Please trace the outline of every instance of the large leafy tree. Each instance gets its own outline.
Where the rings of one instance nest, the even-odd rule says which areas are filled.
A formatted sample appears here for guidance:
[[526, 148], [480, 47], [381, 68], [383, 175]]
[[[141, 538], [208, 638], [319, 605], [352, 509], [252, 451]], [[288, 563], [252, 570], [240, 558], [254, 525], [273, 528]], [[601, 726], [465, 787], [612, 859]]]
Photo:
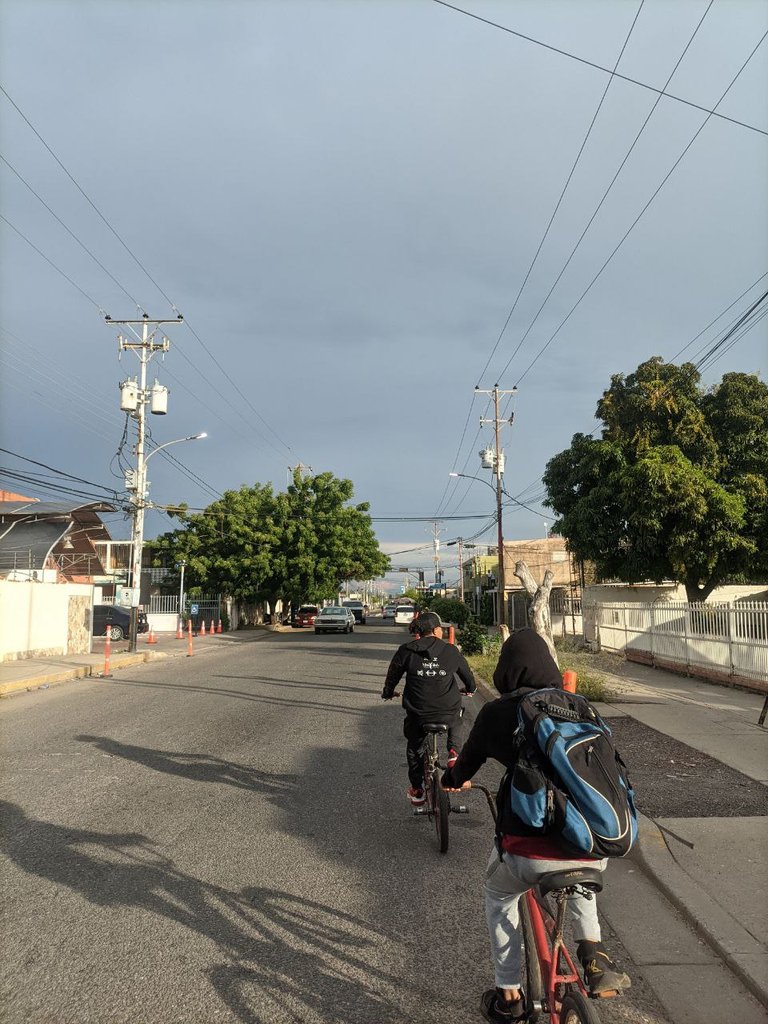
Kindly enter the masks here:
[[704, 600], [717, 585], [728, 580], [768, 581], [768, 387], [752, 374], [729, 373], [709, 393], [701, 390], [699, 373], [693, 364], [674, 365], [654, 356], [629, 376], [616, 375], [598, 403], [597, 415], [603, 422], [602, 437], [575, 434], [570, 447], [549, 461], [544, 476], [549, 505], [559, 516], [556, 526], [578, 558], [593, 560], [601, 577], [633, 580], [674, 578], [685, 584], [688, 600]]
[[181, 528], [160, 536], [153, 544], [155, 563], [174, 567], [182, 558], [186, 560], [188, 585], [225, 593], [245, 601], [319, 601], [333, 597], [345, 579], [369, 579], [383, 574], [389, 568], [389, 560], [380, 550], [372, 530], [367, 504], [348, 505], [353, 495], [352, 483], [325, 473], [306, 478], [297, 473], [287, 491], [275, 494], [269, 485], [256, 484], [229, 491], [199, 514], [180, 511]]

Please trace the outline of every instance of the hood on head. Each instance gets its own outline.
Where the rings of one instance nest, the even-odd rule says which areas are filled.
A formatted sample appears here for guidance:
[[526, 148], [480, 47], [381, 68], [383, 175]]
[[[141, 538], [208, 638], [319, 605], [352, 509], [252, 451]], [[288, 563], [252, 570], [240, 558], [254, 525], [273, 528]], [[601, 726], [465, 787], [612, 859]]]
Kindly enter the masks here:
[[558, 667], [551, 655], [545, 640], [531, 628], [525, 628], [511, 635], [502, 646], [498, 663], [494, 672], [493, 681], [496, 688], [500, 693], [505, 694], [522, 687], [542, 688], [562, 686], [562, 678]]

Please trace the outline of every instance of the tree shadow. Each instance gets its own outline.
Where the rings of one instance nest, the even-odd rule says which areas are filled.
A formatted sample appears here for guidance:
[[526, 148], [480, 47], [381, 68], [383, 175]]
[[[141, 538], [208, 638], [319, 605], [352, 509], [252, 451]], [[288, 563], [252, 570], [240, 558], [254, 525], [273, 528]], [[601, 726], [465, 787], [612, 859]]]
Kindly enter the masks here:
[[[123, 907], [164, 918], [209, 940], [226, 958], [207, 972], [213, 988], [242, 1024], [266, 1024], [275, 1020], [275, 1011], [288, 1009], [293, 1020], [360, 1021], [372, 1024], [400, 1024], [403, 1013], [386, 991], [396, 993], [404, 988], [402, 980], [376, 968], [371, 951], [389, 936], [359, 918], [312, 899], [274, 889], [250, 887], [238, 893], [200, 880], [177, 869], [171, 859], [161, 854], [150, 839], [139, 833], [107, 833], [61, 826], [29, 817], [19, 806], [2, 800], [0, 806], [5, 828], [0, 840], [0, 849], [17, 867], [58, 887], [67, 887], [98, 908]], [[371, 984], [361, 985], [361, 977], [371, 979]]]
[[141, 764], [155, 771], [178, 776], [194, 781], [225, 784], [274, 797], [287, 794], [297, 786], [300, 778], [294, 774], [278, 774], [262, 771], [251, 766], [233, 763], [211, 755], [159, 750], [124, 743], [105, 737], [86, 735], [77, 735], [74, 740], [92, 745], [106, 754]]

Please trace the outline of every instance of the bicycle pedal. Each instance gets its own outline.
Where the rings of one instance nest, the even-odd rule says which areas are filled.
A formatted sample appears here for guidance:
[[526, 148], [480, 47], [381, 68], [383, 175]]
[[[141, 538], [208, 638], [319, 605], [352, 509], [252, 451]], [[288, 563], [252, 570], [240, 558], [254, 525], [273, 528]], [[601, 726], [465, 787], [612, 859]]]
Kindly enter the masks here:
[[417, 807], [413, 809], [412, 814], [415, 816], [420, 816], [424, 815], [428, 813], [426, 807]]
[[470, 814], [470, 808], [465, 805], [460, 805], [458, 806], [451, 806], [451, 812], [459, 814]]

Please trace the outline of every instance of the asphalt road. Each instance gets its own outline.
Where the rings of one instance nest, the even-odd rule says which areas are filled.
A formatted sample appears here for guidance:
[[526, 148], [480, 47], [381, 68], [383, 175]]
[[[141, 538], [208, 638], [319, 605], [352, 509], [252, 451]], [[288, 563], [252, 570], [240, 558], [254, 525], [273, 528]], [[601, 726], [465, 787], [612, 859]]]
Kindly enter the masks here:
[[[406, 778], [401, 709], [379, 699], [387, 662], [407, 631], [373, 621], [348, 637], [295, 632], [233, 643], [229, 650], [134, 667], [108, 681], [84, 680], [2, 702], [3, 896], [2, 1021], [8, 1024], [149, 1024], [175, 1022], [442, 1024], [478, 1020], [479, 994], [493, 982], [481, 903], [481, 877], [490, 846], [491, 822], [479, 794], [471, 794], [472, 814], [452, 818], [451, 850], [441, 858], [427, 819], [414, 817], [404, 797]], [[604, 1024], [668, 1024], [669, 1019], [617, 934], [606, 922], [605, 940], [636, 980], [628, 998], [599, 1005]], [[614, 882], [616, 906], [647, 899], [649, 883], [625, 865]], [[494, 785], [499, 773], [487, 766], [479, 780]]]

